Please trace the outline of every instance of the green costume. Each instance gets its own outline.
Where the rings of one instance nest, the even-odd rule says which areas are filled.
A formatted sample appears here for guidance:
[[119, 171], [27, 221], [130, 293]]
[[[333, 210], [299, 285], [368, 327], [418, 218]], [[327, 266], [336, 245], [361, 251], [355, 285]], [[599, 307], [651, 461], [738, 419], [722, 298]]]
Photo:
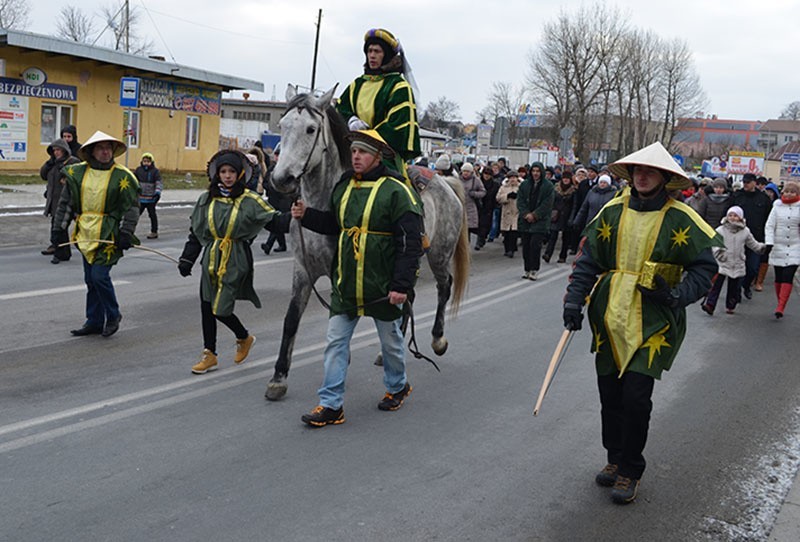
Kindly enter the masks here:
[[713, 246], [722, 246], [722, 239], [704, 220], [685, 204], [669, 199], [659, 211], [639, 212], [629, 207], [630, 193], [626, 193], [610, 201], [583, 231], [592, 259], [603, 272], [597, 281], [589, 303], [588, 315], [593, 335], [592, 352], [596, 352], [596, 368], [600, 376], [632, 371], [659, 379], [663, 370], [669, 370], [685, 335], [686, 327], [686, 309], [644, 302], [636, 283], [651, 287], [646, 279], [657, 273], [668, 279], [673, 287], [679, 281], [683, 267], [692, 263], [702, 251]]
[[416, 195], [400, 180], [394, 177], [383, 175], [371, 180], [362, 180], [355, 176], [345, 178], [334, 187], [331, 200], [331, 207], [340, 229], [332, 272], [332, 313], [337, 314], [355, 314], [387, 321], [395, 320], [402, 315], [401, 308], [386, 302], [373, 304], [355, 310], [353, 308], [386, 296], [394, 273], [396, 250], [393, 234], [394, 226], [405, 213], [410, 212], [421, 216], [421, 209]]
[[[112, 266], [122, 257], [122, 250], [114, 245], [89, 240], [101, 240], [114, 242], [120, 237], [120, 224], [125, 213], [132, 207], [138, 207], [139, 185], [134, 174], [123, 166], [115, 164], [108, 170], [92, 169], [87, 162], [67, 166], [63, 171], [70, 197], [69, 205], [76, 216], [73, 240], [79, 242], [77, 246], [89, 264]], [[132, 244], [138, 244], [138, 240], [132, 235]]]
[[253, 192], [246, 190], [237, 198], [213, 197], [207, 192], [200, 196], [191, 215], [191, 228], [198, 241], [205, 247], [201, 262], [203, 272], [201, 282], [201, 299], [212, 304], [213, 315], [226, 316], [233, 314], [235, 299], [249, 299], [259, 309], [261, 304], [253, 286], [253, 265], [250, 243], [275, 216], [277, 212]]
[[395, 152], [396, 156], [394, 162], [386, 162], [387, 166], [405, 175], [405, 161], [420, 155], [420, 141], [416, 107], [411, 87], [399, 72], [391, 72], [386, 74], [372, 75], [361, 75], [352, 82], [340, 97], [337, 109], [346, 120], [355, 115], [367, 124], [369, 128], [377, 131], [385, 141]]

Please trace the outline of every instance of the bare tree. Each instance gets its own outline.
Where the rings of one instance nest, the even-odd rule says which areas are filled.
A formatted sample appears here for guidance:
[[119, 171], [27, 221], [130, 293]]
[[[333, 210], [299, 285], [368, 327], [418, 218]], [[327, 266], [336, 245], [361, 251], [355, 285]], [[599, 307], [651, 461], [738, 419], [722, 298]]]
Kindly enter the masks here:
[[521, 87], [515, 87], [512, 83], [494, 81], [487, 97], [488, 103], [486, 107], [481, 111], [485, 119], [489, 120], [497, 126], [496, 119], [500, 117], [505, 117], [509, 122], [508, 134], [509, 144], [513, 146], [516, 144], [519, 131], [517, 117], [522, 107], [526, 104], [525, 99], [525, 90]]
[[95, 26], [91, 18], [84, 13], [80, 8], [73, 6], [66, 6], [61, 8], [56, 24], [56, 36], [80, 43], [87, 43], [91, 42], [91, 37], [95, 32]]
[[695, 68], [691, 52], [686, 41], [677, 38], [665, 43], [661, 65], [661, 77], [660, 84], [665, 95], [664, 114], [661, 141], [669, 148], [672, 142], [677, 121], [681, 117], [703, 108], [707, 100], [699, 81], [699, 77]]
[[459, 120], [460, 114], [460, 106], [454, 101], [449, 99], [445, 96], [440, 96], [437, 100], [428, 104], [423, 115], [421, 124], [426, 127], [434, 129], [438, 129], [447, 128], [450, 124]]
[[140, 17], [140, 12], [138, 8], [126, 9], [125, 4], [119, 5], [111, 3], [101, 8], [101, 15], [106, 24], [104, 29], [112, 29], [112, 48], [138, 55], [146, 56], [151, 53], [154, 48], [152, 40], [141, 35], [139, 31]]
[[0, 28], [9, 29], [23, 29], [27, 28], [29, 24], [30, 4], [28, 0], [0, 0]]
[[544, 98], [562, 126], [573, 125], [575, 129], [576, 154], [582, 158], [588, 149], [587, 142], [590, 120], [594, 108], [603, 101], [609, 87], [616, 79], [613, 66], [627, 31], [627, 19], [621, 15], [618, 9], [599, 3], [592, 6], [583, 6], [575, 13], [561, 12], [556, 21], [545, 23], [542, 33], [546, 38], [539, 50], [531, 54], [527, 80], [533, 93]]
[[795, 120], [800, 120], [800, 101], [794, 101], [786, 106], [781, 113], [779, 117], [780, 119]]

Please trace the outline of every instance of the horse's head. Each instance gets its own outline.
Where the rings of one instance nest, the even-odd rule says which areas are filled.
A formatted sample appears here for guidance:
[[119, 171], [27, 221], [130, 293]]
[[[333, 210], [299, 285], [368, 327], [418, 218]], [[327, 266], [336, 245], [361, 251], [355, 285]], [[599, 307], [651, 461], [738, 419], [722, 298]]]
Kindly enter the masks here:
[[280, 121], [281, 133], [281, 151], [279, 159], [272, 176], [272, 180], [276, 189], [285, 193], [299, 193], [300, 179], [310, 172], [315, 170], [320, 163], [328, 145], [332, 145], [328, 113], [336, 87], [336, 86], [318, 98], [310, 94], [291, 94], [287, 92], [287, 109]]

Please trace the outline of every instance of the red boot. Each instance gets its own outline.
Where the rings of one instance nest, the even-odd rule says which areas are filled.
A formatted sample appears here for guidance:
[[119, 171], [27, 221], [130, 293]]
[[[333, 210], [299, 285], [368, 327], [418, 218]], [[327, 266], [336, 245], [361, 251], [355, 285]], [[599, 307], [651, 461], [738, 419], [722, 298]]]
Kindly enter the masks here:
[[792, 291], [792, 282], [788, 283], [776, 283], [776, 291], [778, 295], [778, 305], [775, 312], [775, 317], [779, 319], [783, 317], [783, 314], [785, 310], [785, 307], [788, 301]]

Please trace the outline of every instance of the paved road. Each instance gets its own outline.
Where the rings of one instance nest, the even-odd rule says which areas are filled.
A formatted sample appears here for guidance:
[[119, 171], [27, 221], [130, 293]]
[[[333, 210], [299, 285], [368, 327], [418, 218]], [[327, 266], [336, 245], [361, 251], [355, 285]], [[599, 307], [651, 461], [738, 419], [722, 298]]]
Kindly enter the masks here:
[[[800, 458], [800, 366], [797, 362], [799, 305], [791, 305], [783, 322], [771, 320], [772, 296], [760, 293], [732, 316], [707, 317], [695, 306], [690, 309], [690, 334], [672, 371], [656, 386], [651, 436], [646, 453], [649, 463], [636, 504], [616, 507], [592, 478], [605, 461], [599, 438], [598, 400], [587, 332], [578, 334], [537, 419], [531, 416], [533, 402], [561, 328], [559, 307], [568, 270], [566, 265], [545, 265], [539, 282], [520, 281], [521, 260], [503, 258], [496, 242], [475, 254], [469, 296], [458, 319], [449, 324], [450, 349], [441, 361], [441, 375], [422, 361], [410, 361], [409, 376], [415, 390], [402, 410], [385, 414], [374, 407], [382, 394], [381, 371], [371, 364], [378, 340], [368, 320], [358, 325], [342, 425], [312, 431], [298, 418], [316, 404], [327, 313], [313, 300], [302, 324], [286, 400], [267, 403], [262, 394], [275, 359], [290, 282], [291, 257], [257, 254], [256, 283], [264, 310], [240, 303], [236, 310], [259, 339], [247, 364], [232, 367], [233, 336], [220, 328], [221, 371], [200, 377], [189, 373], [201, 350], [197, 277], [181, 279], [170, 262], [132, 250], [113, 271], [124, 316], [120, 333], [111, 338], [71, 338], [67, 331], [82, 322], [84, 290], [78, 258], [54, 267], [39, 252], [41, 217], [0, 217], [2, 278], [0, 294], [0, 540], [374, 540], [392, 538], [411, 540], [766, 540]], [[162, 239], [147, 244], [177, 256], [185, 236], [187, 209], [164, 209]], [[429, 271], [420, 280], [418, 327], [426, 351], [435, 295]]]

